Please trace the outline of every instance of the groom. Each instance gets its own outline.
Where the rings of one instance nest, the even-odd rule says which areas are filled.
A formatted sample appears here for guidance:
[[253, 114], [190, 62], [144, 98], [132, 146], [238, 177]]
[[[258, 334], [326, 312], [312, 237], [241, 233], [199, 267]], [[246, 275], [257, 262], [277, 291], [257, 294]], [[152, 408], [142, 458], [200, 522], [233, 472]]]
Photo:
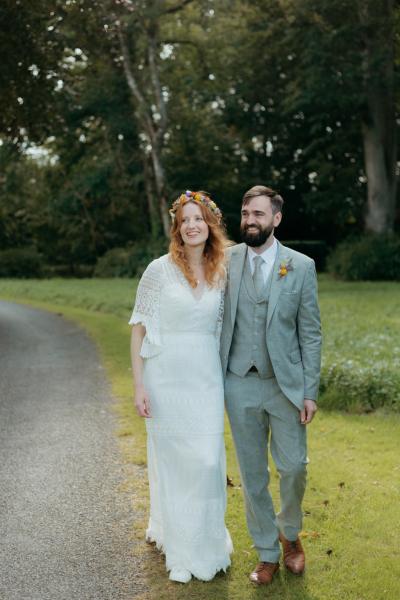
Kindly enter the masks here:
[[[222, 367], [226, 378], [225, 389], [226, 405], [239, 463], [245, 498], [247, 525], [260, 561], [249, 577], [256, 584], [269, 584], [279, 567], [281, 541], [285, 567], [296, 574], [301, 574], [305, 566], [304, 552], [298, 536], [302, 526], [301, 505], [305, 489], [307, 456], [306, 439], [306, 425], [312, 421], [316, 408], [320, 369], [321, 336], [316, 274], [313, 260], [280, 244], [274, 236], [274, 229], [281, 223], [283, 198], [267, 186], [256, 185], [244, 194], [241, 215], [241, 234], [243, 243], [228, 249], [228, 276], [221, 344]], [[268, 446], [280, 476], [281, 511], [276, 516], [269, 491]]]

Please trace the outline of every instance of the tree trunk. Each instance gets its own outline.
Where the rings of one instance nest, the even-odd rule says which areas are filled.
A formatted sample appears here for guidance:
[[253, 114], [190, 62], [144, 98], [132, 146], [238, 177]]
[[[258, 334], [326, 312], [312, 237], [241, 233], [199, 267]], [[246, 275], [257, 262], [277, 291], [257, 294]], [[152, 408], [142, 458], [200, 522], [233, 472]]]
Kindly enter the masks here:
[[[379, 115], [372, 115], [371, 123], [363, 123], [364, 153], [365, 169], [368, 181], [367, 204], [367, 210], [365, 218], [365, 230], [371, 232], [381, 234], [393, 231], [395, 215], [396, 189], [396, 163], [390, 155], [394, 153], [392, 148], [385, 146], [385, 132], [383, 124], [379, 122]], [[393, 130], [395, 129], [395, 123], [392, 124]]]
[[[129, 88], [137, 104], [136, 117], [142, 129], [146, 134], [150, 144], [151, 168], [157, 198], [155, 203], [150, 196], [151, 192], [146, 188], [149, 205], [150, 217], [152, 222], [151, 227], [153, 234], [157, 230], [161, 219], [163, 235], [168, 239], [170, 230], [170, 223], [166, 193], [166, 181], [162, 158], [162, 153], [167, 122], [167, 112], [158, 73], [157, 54], [159, 27], [156, 20], [143, 30], [147, 40], [147, 60], [149, 72], [148, 89], [141, 88], [135, 76], [127, 42], [125, 36], [125, 32], [119, 28], [118, 33], [120, 45], [122, 51], [124, 71]], [[153, 115], [152, 104], [156, 107], [159, 118], [156, 120]], [[146, 180], [150, 175], [149, 170], [145, 175]]]
[[151, 236], [152, 240], [154, 241], [158, 240], [161, 233], [162, 233], [161, 226], [160, 216], [158, 208], [155, 204], [154, 199], [155, 197], [153, 185], [153, 180], [154, 180], [152, 167], [149, 163], [148, 157], [145, 157], [143, 161], [144, 179], [145, 190], [149, 213]]
[[166, 187], [165, 176], [163, 166], [161, 161], [160, 154], [157, 144], [152, 144], [152, 148], [151, 153], [154, 176], [158, 198], [163, 229], [164, 234], [167, 239], [170, 237], [170, 223], [166, 193]]
[[365, 168], [368, 183], [367, 208], [365, 219], [365, 230], [382, 235], [393, 231], [395, 217], [397, 181], [396, 170], [397, 150], [394, 83], [394, 11], [393, 0], [384, 0], [380, 5], [363, 0], [360, 9], [360, 20], [366, 31], [363, 67], [367, 111], [362, 126]]

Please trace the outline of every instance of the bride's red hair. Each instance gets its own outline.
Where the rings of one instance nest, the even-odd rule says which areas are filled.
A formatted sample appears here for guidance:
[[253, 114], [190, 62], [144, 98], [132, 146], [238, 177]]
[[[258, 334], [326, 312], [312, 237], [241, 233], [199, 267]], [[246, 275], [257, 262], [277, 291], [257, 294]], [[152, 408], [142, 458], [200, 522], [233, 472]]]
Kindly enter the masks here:
[[[188, 201], [199, 207], [203, 218], [209, 229], [209, 235], [206, 241], [204, 251], [204, 258], [205, 278], [208, 285], [213, 286], [217, 285], [225, 278], [225, 257], [224, 250], [227, 245], [227, 240], [224, 228], [217, 216], [208, 208], [202, 204], [191, 200]], [[191, 270], [184, 251], [184, 244], [180, 232], [182, 221], [182, 213], [185, 203], [178, 206], [175, 212], [175, 217], [171, 229], [171, 239], [169, 247], [169, 252], [174, 263], [180, 268], [190, 285], [194, 288], [198, 285]], [[199, 193], [204, 195], [204, 191]]]

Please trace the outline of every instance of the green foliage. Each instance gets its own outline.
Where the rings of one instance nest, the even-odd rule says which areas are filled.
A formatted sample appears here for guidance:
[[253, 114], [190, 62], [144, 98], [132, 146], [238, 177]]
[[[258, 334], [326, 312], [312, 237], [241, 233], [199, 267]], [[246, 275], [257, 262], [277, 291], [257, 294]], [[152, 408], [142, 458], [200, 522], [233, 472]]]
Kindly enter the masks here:
[[166, 247], [162, 239], [159, 243], [147, 244], [139, 243], [122, 248], [114, 248], [106, 252], [103, 256], [98, 259], [93, 273], [94, 277], [104, 278], [117, 277], [139, 277], [143, 272], [150, 261], [159, 256], [166, 251]]
[[0, 277], [22, 278], [22, 279], [42, 277], [43, 272], [43, 267], [42, 258], [35, 248], [25, 247], [27, 248], [19, 248], [0, 251]]
[[130, 275], [128, 271], [129, 255], [129, 250], [126, 248], [113, 248], [105, 253], [104, 255], [97, 260], [93, 275], [100, 278], [125, 277]]
[[350, 281], [371, 280], [389, 280], [400, 281], [400, 237], [394, 235], [386, 236], [370, 235], [354, 240], [347, 240], [339, 244], [332, 253], [328, 260], [328, 269], [330, 273], [339, 278]]
[[[161, 155], [169, 201], [186, 188], [208, 189], [222, 208], [231, 238], [238, 239], [240, 201], [244, 191], [254, 184], [265, 183], [278, 189], [285, 199], [285, 215], [278, 234], [283, 239], [325, 239], [329, 245], [362, 230], [366, 188], [361, 124], [366, 115], [364, 35], [373, 43], [378, 78], [386, 46], [375, 37], [381, 30], [379, 3], [368, 0], [374, 19], [367, 30], [351, 0], [305, 0], [301, 3], [272, 0], [227, 0], [180, 3], [143, 1], [135, 10], [131, 2], [97, 1], [16, 3], [6, 0], [0, 16], [7, 24], [0, 46], [5, 57], [1, 79], [3, 93], [3, 145], [0, 149], [0, 249], [34, 244], [51, 265], [93, 264], [109, 250], [144, 243], [157, 235], [151, 227], [149, 196], [155, 205], [160, 201], [151, 178], [151, 143], [140, 124], [141, 110], [126, 81], [115, 22], [119, 21], [126, 29], [132, 69], [147, 103], [146, 113], [156, 123], [159, 116], [146, 58], [146, 26], [154, 22], [160, 35], [156, 59], [161, 91], [166, 100], [168, 119]], [[39, 160], [31, 141], [38, 141], [47, 159]], [[159, 10], [168, 12], [160, 19], [154, 19]], [[26, 157], [33, 150], [34, 161]]]
[[146, 244], [138, 243], [130, 247], [128, 261], [128, 272], [132, 274], [132, 276], [140, 277], [151, 260], [157, 258], [167, 252], [167, 242], [162, 237], [159, 239]]
[[362, 365], [357, 361], [343, 359], [327, 365], [322, 372], [320, 391], [322, 395], [321, 405], [325, 408], [337, 410], [346, 410], [352, 412], [370, 412], [382, 407], [400, 412], [400, 375], [398, 369], [394, 369], [392, 363], [380, 362], [374, 364]]
[[0, 8], [0, 52], [2, 59], [0, 74], [0, 89], [2, 90], [0, 104], [0, 132], [21, 143], [28, 133], [31, 140], [35, 139], [41, 141], [51, 130], [58, 65], [64, 48], [59, 35], [59, 24], [60, 2], [56, 0], [26, 0], [17, 2], [13, 0], [2, 0]]

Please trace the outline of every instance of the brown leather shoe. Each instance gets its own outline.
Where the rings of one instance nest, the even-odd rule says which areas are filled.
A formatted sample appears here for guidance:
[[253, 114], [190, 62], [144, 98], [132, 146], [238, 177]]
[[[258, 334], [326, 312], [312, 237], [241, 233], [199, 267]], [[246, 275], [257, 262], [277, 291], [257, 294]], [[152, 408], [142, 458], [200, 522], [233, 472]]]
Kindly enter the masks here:
[[299, 575], [303, 573], [305, 568], [305, 554], [301, 543], [298, 537], [295, 541], [290, 541], [285, 538], [281, 533], [279, 537], [283, 550], [283, 555], [285, 567], [294, 574]]
[[279, 563], [259, 562], [254, 571], [250, 575], [250, 580], [254, 583], [261, 585], [262, 584], [271, 584], [274, 575], [279, 569]]

